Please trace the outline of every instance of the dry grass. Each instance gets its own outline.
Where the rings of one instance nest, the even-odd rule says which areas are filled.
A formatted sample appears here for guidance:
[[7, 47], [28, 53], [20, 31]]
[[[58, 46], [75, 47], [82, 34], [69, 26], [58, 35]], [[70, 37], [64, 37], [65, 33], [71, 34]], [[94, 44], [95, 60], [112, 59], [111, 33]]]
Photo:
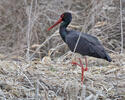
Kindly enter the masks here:
[[[54, 62], [49, 56], [44, 57], [42, 61], [36, 60], [29, 63], [25, 61], [21, 58], [18, 58], [18, 61], [13, 61], [17, 58], [11, 58], [14, 60], [10, 61], [0, 61], [0, 75], [1, 83], [0, 81], [1, 93], [0, 91], [1, 98], [6, 99], [19, 99], [24, 98], [28, 100], [32, 99], [39, 100], [63, 100], [61, 99], [70, 100], [83, 100], [80, 98], [84, 98], [84, 100], [104, 100], [108, 99], [109, 100], [116, 99], [121, 100], [125, 99], [125, 88], [124, 90], [125, 84], [125, 74], [124, 76], [125, 70], [125, 55], [112, 55], [113, 60], [112, 64], [102, 60], [97, 61], [97, 63], [92, 61], [97, 60], [93, 58], [89, 58], [89, 69], [86, 73], [85, 71], [85, 77], [84, 84], [82, 87], [81, 84], [80, 80], [81, 74], [81, 70], [80, 68], [76, 66], [72, 66], [68, 61], [63, 61], [63, 62], [58, 59], [57, 58]], [[103, 65], [101, 66], [99, 68], [99, 65]]]

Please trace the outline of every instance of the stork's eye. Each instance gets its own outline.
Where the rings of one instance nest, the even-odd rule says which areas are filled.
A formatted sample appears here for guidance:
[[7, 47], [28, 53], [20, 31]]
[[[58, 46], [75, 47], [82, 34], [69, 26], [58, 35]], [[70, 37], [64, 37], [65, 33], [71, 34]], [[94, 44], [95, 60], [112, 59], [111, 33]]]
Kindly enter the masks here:
[[62, 14], [61, 17], [62, 19], [64, 16], [64, 14]]

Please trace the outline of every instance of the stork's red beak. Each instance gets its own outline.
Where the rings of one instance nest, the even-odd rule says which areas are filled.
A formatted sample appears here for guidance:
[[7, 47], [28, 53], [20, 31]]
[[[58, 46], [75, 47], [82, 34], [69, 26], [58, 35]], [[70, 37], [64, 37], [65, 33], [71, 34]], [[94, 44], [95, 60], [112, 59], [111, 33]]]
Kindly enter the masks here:
[[48, 32], [50, 30], [57, 25], [62, 22], [62, 18], [60, 18], [56, 23], [49, 28], [48, 27]]

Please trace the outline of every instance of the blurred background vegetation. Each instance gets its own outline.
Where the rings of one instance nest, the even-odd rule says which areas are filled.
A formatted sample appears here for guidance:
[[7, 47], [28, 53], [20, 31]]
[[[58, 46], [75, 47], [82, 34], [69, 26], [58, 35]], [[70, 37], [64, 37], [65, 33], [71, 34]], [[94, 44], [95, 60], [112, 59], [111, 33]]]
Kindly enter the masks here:
[[[121, 52], [121, 48], [123, 48], [121, 44], [125, 47], [125, 43], [120, 39], [125, 39], [125, 35], [123, 35], [125, 28], [125, 0], [121, 0], [122, 2], [122, 7], [120, 10], [120, 1], [118, 0], [0, 0], [0, 53], [2, 54], [6, 54], [7, 58], [16, 55], [23, 57], [30, 58], [34, 58], [39, 57], [41, 58], [49, 54], [47, 53], [51, 51], [51, 56], [56, 57], [60, 56], [65, 53], [69, 50], [65, 44], [63, 42], [60, 37], [58, 33], [58, 30], [59, 26], [58, 26], [54, 29], [48, 32], [47, 33], [47, 28], [53, 24], [59, 17], [61, 13], [68, 11], [72, 13], [73, 15], [73, 20], [69, 27], [69, 28], [85, 32], [96, 36], [101, 40], [105, 47], [108, 52], [119, 53]], [[122, 16], [120, 16], [121, 11], [122, 12]], [[122, 20], [122, 27], [121, 24], [121, 18]], [[37, 51], [36, 53], [36, 49], [38, 49]]]

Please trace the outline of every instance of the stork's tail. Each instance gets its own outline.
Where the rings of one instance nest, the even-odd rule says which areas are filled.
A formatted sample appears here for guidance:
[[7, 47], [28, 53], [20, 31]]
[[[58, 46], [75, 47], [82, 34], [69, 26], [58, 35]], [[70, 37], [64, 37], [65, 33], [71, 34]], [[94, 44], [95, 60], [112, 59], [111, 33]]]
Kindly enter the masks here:
[[112, 61], [111, 57], [107, 54], [106, 53], [106, 58], [105, 59], [110, 62]]

